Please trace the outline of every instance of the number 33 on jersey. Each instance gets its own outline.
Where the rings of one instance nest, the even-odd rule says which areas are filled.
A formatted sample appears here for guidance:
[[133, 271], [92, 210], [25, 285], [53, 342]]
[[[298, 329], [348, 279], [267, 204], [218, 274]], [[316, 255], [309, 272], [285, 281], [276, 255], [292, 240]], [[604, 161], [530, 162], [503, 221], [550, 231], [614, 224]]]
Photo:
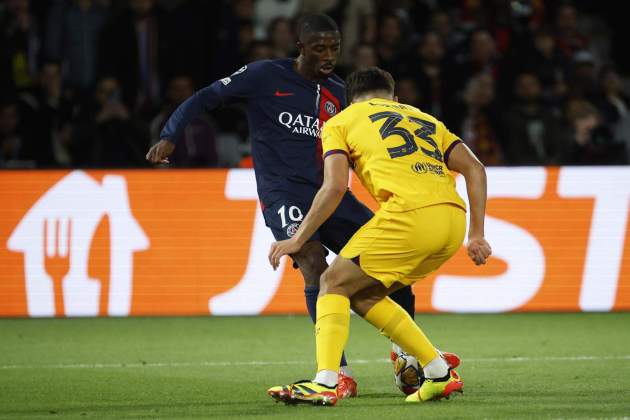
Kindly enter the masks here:
[[449, 153], [461, 140], [447, 129], [442, 122], [414, 107], [385, 99], [371, 99], [366, 101], [353, 104], [325, 124], [322, 133], [322, 140], [324, 157], [334, 153], [346, 154], [355, 172], [371, 195], [388, 211], [406, 211], [439, 203], [452, 203], [465, 209], [465, 204], [455, 191], [454, 180], [447, 166]]

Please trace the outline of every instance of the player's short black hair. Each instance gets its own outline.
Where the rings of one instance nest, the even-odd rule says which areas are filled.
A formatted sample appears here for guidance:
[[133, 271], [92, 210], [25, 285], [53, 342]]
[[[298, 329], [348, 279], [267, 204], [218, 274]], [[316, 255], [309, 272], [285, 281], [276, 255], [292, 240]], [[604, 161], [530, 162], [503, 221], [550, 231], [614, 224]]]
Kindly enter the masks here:
[[383, 91], [393, 94], [394, 93], [395, 83], [391, 74], [383, 69], [377, 67], [374, 67], [363, 70], [359, 70], [352, 73], [346, 78], [346, 96], [349, 103], [356, 97], [368, 92]]
[[322, 32], [339, 31], [338, 25], [336, 23], [329, 15], [319, 13], [321, 14], [307, 14], [300, 17], [297, 23], [297, 32], [298, 38], [302, 41], [312, 33]]

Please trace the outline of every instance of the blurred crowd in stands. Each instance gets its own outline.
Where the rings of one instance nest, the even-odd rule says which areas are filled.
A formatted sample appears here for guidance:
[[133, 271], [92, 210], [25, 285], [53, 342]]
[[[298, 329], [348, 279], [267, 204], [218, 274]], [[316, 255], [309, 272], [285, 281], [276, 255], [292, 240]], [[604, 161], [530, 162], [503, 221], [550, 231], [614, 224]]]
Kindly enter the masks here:
[[[322, 12], [336, 19], [342, 32], [342, 51], [336, 72], [343, 77], [354, 70], [377, 65], [391, 72], [397, 82], [397, 94], [401, 102], [412, 104], [444, 121], [488, 165], [591, 165], [628, 164], [630, 157], [629, 57], [625, 49], [629, 39], [626, 20], [614, 2], [595, 1], [503, 0], [11, 0], [0, 2], [0, 168], [109, 167], [147, 167], [144, 157], [171, 112], [193, 92], [255, 60], [297, 56], [293, 27], [301, 13]], [[249, 150], [247, 122], [242, 105], [236, 103], [191, 122], [171, 162], [178, 167], [247, 167]]]

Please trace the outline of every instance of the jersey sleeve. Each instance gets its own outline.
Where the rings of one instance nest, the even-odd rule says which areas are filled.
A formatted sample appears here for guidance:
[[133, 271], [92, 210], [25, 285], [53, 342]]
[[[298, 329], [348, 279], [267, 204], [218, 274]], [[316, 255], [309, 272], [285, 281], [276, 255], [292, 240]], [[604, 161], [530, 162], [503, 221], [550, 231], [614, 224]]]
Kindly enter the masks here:
[[210, 111], [231, 100], [249, 98], [260, 91], [260, 78], [263, 74], [266, 61], [258, 61], [242, 67], [230, 76], [216, 81], [208, 86], [196, 92], [179, 106], [170, 116], [160, 134], [160, 139], [168, 138], [176, 144], [188, 123], [197, 117], [205, 110]]
[[322, 134], [322, 147], [323, 159], [330, 155], [339, 153], [344, 154], [350, 159], [350, 154], [348, 145], [346, 141], [346, 128], [342, 125], [334, 123], [334, 117], [333, 120], [326, 122], [323, 127]]
[[461, 139], [446, 128], [444, 124], [441, 121], [439, 124], [443, 133], [442, 140], [442, 149], [444, 152], [444, 163], [448, 165], [448, 159], [451, 152], [457, 144], [463, 143]]

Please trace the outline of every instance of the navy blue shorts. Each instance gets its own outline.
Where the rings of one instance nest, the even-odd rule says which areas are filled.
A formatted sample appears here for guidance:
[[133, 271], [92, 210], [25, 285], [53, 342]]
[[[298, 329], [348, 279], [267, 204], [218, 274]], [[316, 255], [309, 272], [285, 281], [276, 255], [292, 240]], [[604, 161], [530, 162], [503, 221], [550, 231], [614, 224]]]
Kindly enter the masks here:
[[[332, 215], [309, 240], [318, 240], [327, 248], [337, 255], [358, 229], [373, 217], [372, 211], [357, 199], [349, 190], [344, 196], [340, 204]], [[277, 201], [262, 211], [266, 224], [271, 230], [276, 240], [284, 240], [293, 236], [297, 231], [302, 220], [310, 208], [314, 196], [303, 198], [293, 197], [289, 199], [288, 194], [286, 199]]]

